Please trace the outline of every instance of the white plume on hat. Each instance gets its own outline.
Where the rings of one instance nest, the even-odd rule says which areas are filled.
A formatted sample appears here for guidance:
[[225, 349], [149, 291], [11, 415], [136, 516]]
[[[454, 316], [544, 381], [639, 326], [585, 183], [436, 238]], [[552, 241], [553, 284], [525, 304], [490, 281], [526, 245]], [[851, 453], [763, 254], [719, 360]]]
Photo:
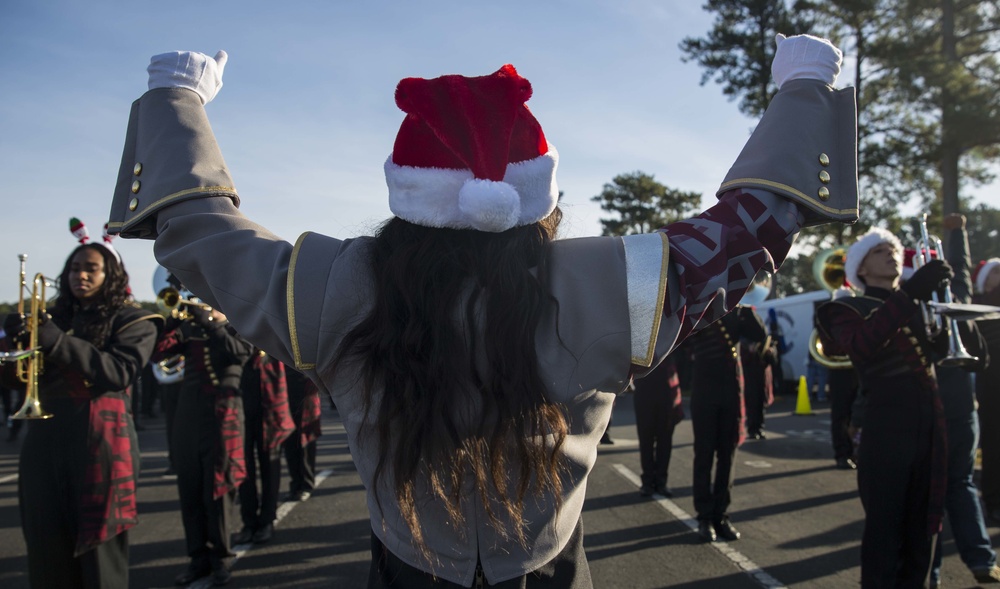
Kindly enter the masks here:
[[884, 229], [875, 227], [871, 229], [848, 248], [845, 263], [845, 272], [848, 282], [856, 288], [860, 288], [867, 285], [857, 274], [860, 265], [871, 250], [882, 243], [889, 243], [894, 247], [896, 256], [901, 262], [903, 249], [902, 244], [896, 235]]

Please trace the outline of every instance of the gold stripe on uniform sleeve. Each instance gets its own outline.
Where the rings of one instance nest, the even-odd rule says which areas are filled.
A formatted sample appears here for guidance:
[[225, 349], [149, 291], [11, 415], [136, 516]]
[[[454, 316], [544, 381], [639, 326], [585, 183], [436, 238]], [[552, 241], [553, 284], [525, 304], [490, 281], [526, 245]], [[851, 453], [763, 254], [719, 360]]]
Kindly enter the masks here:
[[315, 363], [304, 363], [302, 358], [300, 345], [298, 339], [295, 311], [294, 293], [295, 273], [298, 255], [305, 238], [313, 232], [305, 232], [298, 237], [292, 251], [290, 259], [286, 285], [286, 297], [287, 317], [289, 328], [289, 335], [294, 363], [296, 369], [303, 370], [314, 369]]

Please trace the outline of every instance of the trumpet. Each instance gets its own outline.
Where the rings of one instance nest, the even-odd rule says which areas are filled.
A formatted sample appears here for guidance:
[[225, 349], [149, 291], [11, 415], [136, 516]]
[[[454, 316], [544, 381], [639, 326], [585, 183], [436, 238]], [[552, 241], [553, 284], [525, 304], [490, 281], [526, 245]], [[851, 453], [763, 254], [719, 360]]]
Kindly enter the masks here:
[[[967, 365], [977, 362], [978, 358], [968, 353], [960, 337], [957, 320], [951, 318], [946, 321], [932, 306], [921, 302], [921, 308], [924, 319], [928, 337], [933, 339], [941, 334], [944, 329], [948, 329], [949, 345], [947, 356], [937, 363], [946, 367]], [[927, 214], [923, 213], [917, 219], [920, 231], [920, 241], [917, 245], [914, 261], [914, 267], [920, 267], [931, 261], [932, 247], [937, 251], [939, 256], [943, 256], [943, 249], [941, 240], [936, 236], [929, 236], [927, 228]], [[944, 286], [943, 302], [948, 305], [954, 303], [949, 283]], [[931, 300], [938, 302], [938, 296], [935, 292]]]
[[211, 310], [211, 306], [201, 302], [193, 301], [182, 296], [180, 291], [176, 288], [171, 286], [163, 288], [158, 292], [156, 300], [157, 307], [163, 312], [177, 319], [186, 320], [192, 317], [183, 306], [194, 307]]
[[[17, 362], [17, 375], [19, 380], [25, 383], [26, 389], [25, 399], [20, 409], [10, 417], [14, 419], [47, 419], [54, 416], [44, 410], [40, 401], [38, 385], [38, 379], [43, 370], [43, 357], [38, 344], [38, 329], [41, 316], [45, 314], [46, 306], [45, 286], [55, 283], [39, 272], [34, 276], [30, 297], [30, 313], [27, 317], [26, 328], [28, 335], [28, 347], [24, 348], [23, 344], [19, 342], [15, 351], [6, 353], [0, 359], [0, 363], [12, 360]], [[24, 317], [27, 286], [25, 269], [27, 254], [19, 254], [20, 266], [19, 280], [20, 290], [18, 305], [18, 313]]]

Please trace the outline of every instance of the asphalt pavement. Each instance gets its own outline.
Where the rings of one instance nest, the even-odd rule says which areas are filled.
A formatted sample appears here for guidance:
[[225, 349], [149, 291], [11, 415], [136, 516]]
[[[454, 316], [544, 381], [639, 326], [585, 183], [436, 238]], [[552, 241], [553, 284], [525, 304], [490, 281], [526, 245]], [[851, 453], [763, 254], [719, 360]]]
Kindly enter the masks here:
[[[623, 396], [617, 402], [611, 429], [614, 445], [602, 445], [590, 481], [583, 517], [586, 548], [595, 587], [642, 589], [670, 587], [693, 589], [783, 587], [834, 588], [857, 587], [860, 576], [859, 558], [863, 516], [857, 493], [855, 472], [835, 470], [829, 435], [829, 413], [825, 404], [813, 404], [813, 416], [794, 415], [795, 398], [779, 398], [768, 411], [766, 440], [745, 442], [738, 454], [731, 518], [744, 537], [733, 543], [702, 544], [692, 529], [694, 511], [691, 497], [692, 437], [689, 419], [677, 426], [668, 484], [675, 497], [642, 498], [638, 492], [639, 461], [631, 397]], [[274, 538], [266, 544], [238, 546], [230, 588], [364, 588], [368, 576], [370, 529], [363, 489], [350, 458], [345, 433], [332, 409], [325, 406], [317, 469], [323, 479], [308, 502], [281, 504]], [[175, 477], [163, 476], [167, 463], [163, 418], [141, 419], [140, 443], [143, 455], [139, 492], [140, 524], [130, 532], [131, 588], [172, 588], [173, 578], [187, 566]], [[0, 588], [27, 589], [25, 549], [19, 523], [16, 474], [20, 441], [6, 442], [7, 428], [0, 428]], [[976, 587], [957, 554], [946, 523], [943, 574], [944, 588]], [[240, 526], [237, 507], [228, 526], [234, 533]], [[1000, 528], [990, 527], [995, 545]], [[281, 489], [287, 492], [287, 475]]]

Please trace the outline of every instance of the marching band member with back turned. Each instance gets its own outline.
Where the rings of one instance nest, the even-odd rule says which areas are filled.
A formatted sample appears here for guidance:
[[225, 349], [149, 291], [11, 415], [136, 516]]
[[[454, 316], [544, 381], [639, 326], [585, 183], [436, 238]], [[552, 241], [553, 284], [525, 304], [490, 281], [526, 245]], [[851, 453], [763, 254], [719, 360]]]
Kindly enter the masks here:
[[510, 64], [482, 77], [406, 78], [396, 87], [396, 103], [406, 114], [385, 169], [393, 217], [372, 237], [342, 240], [308, 232], [292, 245], [245, 218], [203, 107], [219, 90], [226, 54], [171, 53], [151, 59], [149, 91], [134, 104], [112, 212], [113, 228], [131, 236], [156, 238], [156, 258], [211, 304], [225, 310], [242, 335], [305, 373], [336, 401], [367, 496], [372, 529], [371, 587], [471, 586], [475, 582], [587, 588], [592, 585], [583, 547], [581, 516], [587, 480], [616, 395], [624, 391], [633, 376], [643, 376], [687, 336], [729, 313], [748, 289], [757, 270], [779, 266], [801, 226], [857, 218], [856, 115], [853, 90], [834, 91], [841, 53], [824, 39], [781, 36], [773, 69], [780, 90], [718, 192], [720, 202], [697, 217], [647, 235], [554, 240], [559, 221], [556, 151], [525, 104], [533, 88]]
[[[129, 301], [129, 279], [118, 255], [108, 243], [81, 241], [85, 242], [70, 254], [58, 279], [58, 297], [39, 320], [37, 338], [45, 368], [39, 380], [39, 400], [51, 419], [29, 419], [20, 457], [18, 494], [22, 528], [27, 546], [29, 583], [34, 588], [119, 588], [128, 586], [128, 532], [137, 522], [136, 493], [139, 465], [139, 446], [130, 409], [130, 389], [152, 353], [162, 324], [161, 316], [144, 311]], [[3, 325], [12, 349], [16, 340], [24, 338], [25, 318], [17, 314], [8, 315]], [[14, 387], [13, 364], [4, 365], [4, 381]]]

